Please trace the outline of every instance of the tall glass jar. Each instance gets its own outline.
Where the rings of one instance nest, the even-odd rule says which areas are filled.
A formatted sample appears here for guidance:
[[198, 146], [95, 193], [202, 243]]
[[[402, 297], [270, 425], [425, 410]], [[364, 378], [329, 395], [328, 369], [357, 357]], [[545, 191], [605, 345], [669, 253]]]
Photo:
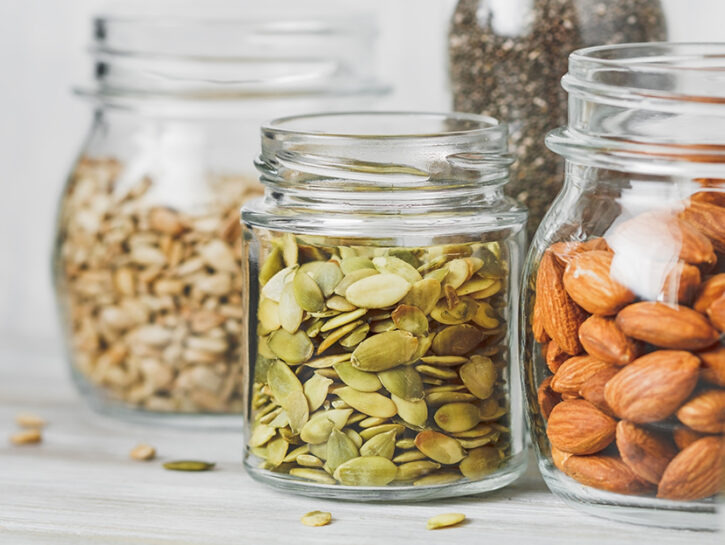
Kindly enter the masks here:
[[243, 201], [262, 192], [253, 172], [260, 123], [282, 114], [365, 105], [383, 90], [373, 81], [369, 57], [374, 32], [366, 18], [281, 19], [224, 19], [101, 17], [94, 21], [95, 89], [80, 92], [92, 102], [94, 116], [90, 133], [72, 170], [60, 202], [54, 258], [56, 289], [68, 353], [77, 385], [96, 408], [109, 412], [149, 417], [154, 413], [242, 413], [244, 355], [239, 344], [244, 321], [239, 210]]
[[661, 41], [666, 39], [665, 17], [660, 0], [459, 0], [451, 21], [449, 44], [451, 85], [455, 110], [492, 116], [509, 124], [510, 148], [516, 157], [506, 191], [529, 209], [528, 233], [530, 238], [561, 187], [563, 170], [561, 160], [545, 148], [543, 134], [566, 123], [566, 97], [560, 88], [560, 79], [566, 73], [568, 55], [576, 49], [603, 44]]
[[525, 461], [515, 359], [517, 283], [524, 242], [525, 212], [502, 194], [511, 161], [506, 153], [506, 128], [492, 119], [463, 114], [353, 113], [285, 118], [262, 128], [262, 151], [258, 163], [266, 196], [249, 202], [242, 210], [249, 319], [247, 346], [250, 363], [248, 412], [245, 433], [245, 468], [254, 478], [282, 489], [305, 494], [362, 500], [419, 499], [475, 493], [499, 488], [514, 480], [524, 469]]
[[563, 86], [569, 93], [569, 125], [548, 134], [547, 145], [567, 160], [564, 187], [536, 233], [525, 268], [522, 298], [522, 357], [531, 428], [542, 474], [551, 490], [569, 502], [593, 514], [647, 524], [676, 527], [715, 528], [716, 495], [722, 490], [725, 458], [725, 351], [721, 341], [725, 323], [725, 47], [721, 44], [636, 44], [585, 49], [572, 54]]

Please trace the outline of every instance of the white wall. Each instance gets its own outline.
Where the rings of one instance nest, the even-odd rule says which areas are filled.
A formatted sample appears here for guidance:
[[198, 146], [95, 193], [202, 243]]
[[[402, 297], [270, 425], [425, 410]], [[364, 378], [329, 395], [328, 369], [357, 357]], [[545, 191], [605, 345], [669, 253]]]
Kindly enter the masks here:
[[[49, 259], [56, 202], [64, 178], [88, 127], [90, 110], [86, 104], [72, 97], [70, 88], [89, 74], [90, 63], [85, 51], [90, 35], [89, 16], [105, 3], [100, 0], [1, 0], [0, 5], [0, 222], [0, 334], [51, 341], [57, 334], [49, 269]], [[446, 87], [446, 25], [455, 0], [329, 0], [332, 9], [343, 9], [347, 6], [370, 7], [378, 13], [381, 28], [379, 58], [383, 78], [395, 84], [396, 90], [385, 105], [390, 108], [432, 110], [447, 110], [449, 102]], [[663, 0], [668, 11], [672, 41], [725, 41], [725, 0]]]

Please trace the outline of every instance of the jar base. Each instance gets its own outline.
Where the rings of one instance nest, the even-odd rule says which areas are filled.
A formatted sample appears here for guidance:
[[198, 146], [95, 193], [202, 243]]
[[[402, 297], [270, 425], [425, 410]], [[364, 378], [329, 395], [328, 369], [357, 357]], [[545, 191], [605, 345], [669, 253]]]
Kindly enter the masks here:
[[318, 498], [369, 502], [410, 501], [414, 502], [486, 493], [502, 488], [515, 481], [525, 472], [527, 464], [526, 452], [522, 452], [512, 458], [506, 468], [480, 480], [469, 482], [457, 482], [431, 486], [393, 485], [382, 487], [361, 487], [321, 484], [303, 480], [283, 474], [276, 473], [254, 466], [250, 455], [246, 455], [244, 461], [245, 470], [255, 480], [276, 489], [289, 493]]
[[689, 502], [681, 502], [658, 499], [653, 496], [632, 496], [613, 493], [585, 486], [563, 474], [547, 460], [539, 460], [539, 469], [549, 489], [558, 497], [574, 508], [597, 517], [639, 525], [676, 529], [703, 530], [715, 531], [719, 529], [718, 502], [715, 498]]

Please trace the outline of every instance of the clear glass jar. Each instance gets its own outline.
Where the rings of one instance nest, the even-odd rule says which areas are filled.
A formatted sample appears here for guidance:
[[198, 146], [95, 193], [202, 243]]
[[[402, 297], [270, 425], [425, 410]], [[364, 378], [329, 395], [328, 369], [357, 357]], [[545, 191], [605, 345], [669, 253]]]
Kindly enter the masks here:
[[506, 189], [507, 194], [516, 198], [529, 209], [528, 234], [530, 238], [559, 190], [563, 176], [562, 161], [546, 149], [543, 137], [547, 132], [566, 123], [567, 102], [559, 84], [567, 69], [567, 57], [575, 50], [586, 47], [607, 44], [660, 41], [667, 39], [664, 11], [660, 0], [459, 0], [452, 18], [449, 39], [450, 73], [454, 110], [492, 116], [509, 124], [509, 146], [516, 159], [511, 170], [511, 180]]
[[502, 194], [511, 158], [506, 154], [506, 128], [490, 118], [462, 114], [354, 113], [294, 117], [275, 121], [262, 128], [262, 153], [257, 163], [266, 195], [244, 205], [242, 216], [249, 311], [248, 346], [250, 366], [245, 456], [245, 467], [254, 478], [284, 490], [311, 495], [362, 500], [419, 499], [477, 493], [506, 486], [524, 471], [525, 459], [516, 365], [512, 356], [516, 334], [517, 283], [524, 242], [525, 211]]
[[725, 48], [722, 44], [633, 44], [585, 49], [572, 54], [563, 86], [569, 93], [569, 125], [548, 134], [547, 145], [566, 159], [566, 176], [563, 189], [537, 231], [524, 270], [521, 355], [530, 422], [541, 471], [551, 491], [589, 513], [632, 522], [672, 527], [715, 528], [717, 497], [722, 487], [725, 421], [725, 354], [720, 341], [724, 326], [721, 313], [725, 305]]
[[285, 19], [278, 16], [265, 19], [225, 19], [100, 17], [94, 26], [95, 89], [79, 91], [93, 103], [94, 117], [89, 135], [72, 170], [60, 202], [54, 258], [56, 290], [69, 359], [78, 386], [95, 408], [116, 414], [145, 416], [180, 413], [241, 414], [244, 355], [239, 344], [244, 321], [239, 212], [243, 200], [262, 193], [253, 168], [261, 122], [281, 115], [366, 105], [384, 90], [373, 81], [369, 55], [374, 33], [369, 21], [359, 18]]

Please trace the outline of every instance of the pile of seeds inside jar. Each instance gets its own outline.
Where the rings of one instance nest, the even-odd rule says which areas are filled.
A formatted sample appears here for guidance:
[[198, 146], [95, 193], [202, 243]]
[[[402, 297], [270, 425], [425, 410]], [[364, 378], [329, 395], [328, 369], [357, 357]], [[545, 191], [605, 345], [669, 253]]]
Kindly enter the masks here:
[[59, 221], [59, 236], [56, 248], [56, 274], [75, 370], [98, 389], [124, 403], [152, 411], [173, 412], [242, 412], [242, 355], [239, 341], [243, 324], [239, 206], [247, 197], [258, 193], [256, 182], [238, 177], [209, 178], [207, 185], [209, 202], [200, 206], [202, 213], [185, 213], [157, 203], [149, 197], [155, 182], [147, 177], [129, 185], [121, 181], [124, 166], [114, 159], [81, 159], [71, 178]]
[[559, 190], [563, 179], [561, 161], [545, 147], [544, 136], [550, 130], [566, 124], [567, 101], [560, 85], [561, 78], [566, 73], [569, 54], [579, 48], [596, 45], [637, 42], [660, 41], [666, 39], [666, 26], [660, 0], [533, 0], [525, 7], [514, 1], [497, 3], [478, 0], [459, 0], [452, 19], [449, 38], [450, 74], [455, 111], [485, 114], [508, 123], [511, 150], [516, 158], [511, 170], [511, 181], [504, 187], [507, 194], [516, 198], [529, 209], [528, 233], [530, 238]]
[[317, 483], [356, 486], [382, 486], [390, 484], [437, 485], [464, 479], [477, 480], [505, 465], [509, 450], [506, 323], [508, 262], [504, 249], [497, 242], [415, 248], [379, 248], [363, 246], [327, 246], [313, 239], [286, 233], [263, 241], [264, 256], [258, 274], [260, 289], [257, 310], [257, 345], [248, 446], [264, 468]]

